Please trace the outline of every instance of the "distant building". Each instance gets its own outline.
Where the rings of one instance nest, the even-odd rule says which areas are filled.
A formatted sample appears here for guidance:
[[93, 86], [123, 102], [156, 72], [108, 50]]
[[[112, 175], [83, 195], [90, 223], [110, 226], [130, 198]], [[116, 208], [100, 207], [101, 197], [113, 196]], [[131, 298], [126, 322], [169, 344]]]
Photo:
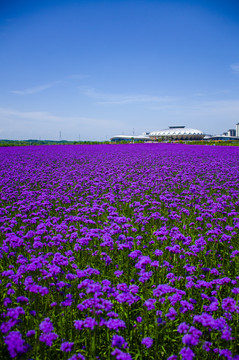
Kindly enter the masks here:
[[236, 136], [239, 137], [239, 123], [237, 123], [236, 126]]
[[156, 140], [156, 139], [173, 140], [201, 140], [203, 139], [205, 135], [201, 130], [190, 128], [188, 128], [184, 126], [170, 126], [169, 129], [162, 130], [158, 131], [154, 131], [149, 134], [149, 137]]
[[220, 134], [222, 135], [214, 135], [209, 137], [205, 137], [204, 140], [208, 140], [211, 141], [209, 140], [224, 141], [239, 141], [239, 137], [226, 135]]
[[144, 133], [141, 135], [116, 135], [111, 138], [111, 142], [117, 142], [126, 141], [130, 142], [139, 141], [149, 141], [151, 140], [147, 134], [149, 133]]
[[228, 136], [236, 136], [236, 130], [234, 129], [229, 129], [227, 133]]
[[169, 140], [201, 140], [203, 139], [205, 135], [201, 130], [189, 128], [179, 125], [181, 126], [170, 126], [169, 129], [157, 131], [153, 131], [148, 133], [144, 133], [141, 135], [117, 135], [112, 137], [111, 140], [116, 142], [121, 141], [155, 141], [159, 139], [168, 141]]

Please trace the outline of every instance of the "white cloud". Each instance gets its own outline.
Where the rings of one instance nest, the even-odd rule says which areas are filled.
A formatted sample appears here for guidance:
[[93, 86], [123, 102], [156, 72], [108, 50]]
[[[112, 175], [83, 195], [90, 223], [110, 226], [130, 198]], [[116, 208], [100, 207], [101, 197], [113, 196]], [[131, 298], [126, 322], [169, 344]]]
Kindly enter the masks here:
[[174, 100], [174, 98], [173, 97], [165, 96], [159, 96], [143, 94], [114, 94], [97, 92], [95, 89], [87, 87], [81, 86], [83, 87], [79, 87], [82, 93], [90, 98], [98, 100], [96, 104], [105, 105], [121, 105], [135, 103], [165, 103]]
[[30, 95], [36, 93], [41, 92], [47, 89], [52, 87], [57, 84], [61, 82], [62, 81], [57, 81], [55, 82], [49, 83], [34, 87], [25, 89], [23, 90], [14, 90], [10, 91], [11, 93], [19, 95]]
[[1, 128], [0, 130], [1, 138], [8, 139], [31, 139], [35, 138], [59, 140], [59, 131], [61, 131], [63, 139], [72, 140], [77, 140], [80, 133], [80, 135], [82, 140], [101, 140], [120, 132], [127, 126], [121, 119], [114, 118], [96, 117], [72, 116], [57, 115], [49, 112], [39, 111], [23, 111], [18, 109], [10, 108], [0, 107], [0, 118]]
[[40, 112], [24, 111], [20, 111], [7, 108], [0, 108], [0, 116], [4, 116], [8, 118], [18, 118], [27, 120], [35, 120], [40, 121], [38, 120], [45, 121], [57, 121], [57, 122], [62, 119], [61, 118], [57, 116], [51, 115], [50, 113], [46, 112]]
[[239, 74], [239, 63], [233, 63], [235, 64], [231, 64], [231, 66], [230, 66], [233, 72], [234, 73]]
[[239, 116], [239, 100], [230, 99], [228, 100], [223, 100], [205, 101], [198, 105], [197, 109], [198, 109], [199, 112], [201, 107], [202, 112], [206, 113], [207, 115], [214, 114], [218, 116], [218, 118], [224, 117], [226, 121], [228, 117], [229, 118], [234, 118]]
[[33, 87], [20, 90], [14, 90], [10, 91], [10, 93], [20, 95], [29, 95], [41, 92], [50, 88], [60, 83], [66, 82], [67, 79], [68, 80], [79, 80], [84, 79], [88, 77], [88, 75], [82, 74], [73, 74], [69, 75], [65, 78], [66, 80], [61, 80], [48, 83]]
[[86, 126], [92, 127], [97, 126], [109, 127], [116, 126], [123, 126], [124, 124], [118, 120], [108, 119], [95, 118], [81, 117], [67, 117], [54, 115], [50, 113], [46, 112], [38, 111], [21, 111], [8, 108], [0, 108], [0, 115], [1, 117], [12, 121], [16, 121], [20, 119], [22, 121], [36, 123], [36, 120], [38, 125], [45, 122], [60, 125], [75, 126], [76, 124], [80, 124]]
[[[205, 131], [205, 133], [217, 134], [226, 131], [230, 128], [234, 128], [239, 118], [239, 100], [235, 99], [221, 99], [207, 100], [203, 97], [196, 98], [183, 98], [178, 101], [173, 102], [167, 107], [151, 107], [150, 109], [156, 112], [160, 111], [160, 116], [164, 122], [161, 127], [161, 129], [170, 125], [180, 124]], [[152, 117], [155, 115], [152, 111]]]

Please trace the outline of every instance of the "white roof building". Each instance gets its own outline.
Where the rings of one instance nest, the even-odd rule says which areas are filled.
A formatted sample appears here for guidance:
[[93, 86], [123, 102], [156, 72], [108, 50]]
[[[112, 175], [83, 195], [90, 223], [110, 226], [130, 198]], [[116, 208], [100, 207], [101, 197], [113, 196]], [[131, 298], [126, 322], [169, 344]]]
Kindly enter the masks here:
[[165, 129], [163, 130], [150, 132], [149, 136], [153, 139], [162, 138], [166, 139], [165, 140], [169, 139], [176, 140], [198, 140], [202, 139], [205, 135], [201, 130], [190, 128], [188, 128], [184, 126], [170, 126], [169, 129]]
[[112, 137], [111, 140], [112, 141], [118, 142], [123, 141], [154, 141], [158, 139], [167, 140], [199, 140], [203, 139], [205, 135], [201, 130], [190, 128], [188, 128], [184, 126], [171, 126], [167, 129], [157, 131], [153, 131], [149, 133], [144, 133], [141, 135], [117, 135]]

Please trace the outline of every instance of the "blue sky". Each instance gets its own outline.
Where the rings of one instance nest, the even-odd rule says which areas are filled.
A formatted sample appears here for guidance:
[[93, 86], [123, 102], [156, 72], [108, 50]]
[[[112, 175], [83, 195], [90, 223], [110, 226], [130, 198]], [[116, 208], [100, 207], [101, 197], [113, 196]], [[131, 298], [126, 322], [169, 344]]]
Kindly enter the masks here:
[[145, 131], [153, 131], [162, 129], [172, 125], [183, 125], [201, 130], [209, 134], [221, 133], [235, 127], [239, 119], [239, 2], [231, 0], [192, 0], [104, 1], [42, 0], [35, 1], [1, 0], [0, 8], [0, 138], [17, 139], [49, 139], [58, 140], [60, 131], [63, 139], [72, 140], [105, 140], [117, 134], [139, 134]]

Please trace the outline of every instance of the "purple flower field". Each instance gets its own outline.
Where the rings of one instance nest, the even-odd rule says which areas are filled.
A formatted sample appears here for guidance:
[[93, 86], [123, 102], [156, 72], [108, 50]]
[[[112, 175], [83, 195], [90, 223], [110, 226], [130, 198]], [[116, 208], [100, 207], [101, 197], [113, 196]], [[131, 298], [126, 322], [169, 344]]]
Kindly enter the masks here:
[[86, 359], [148, 360], [153, 359], [167, 360], [214, 359], [239, 359], [239, 247], [238, 243], [239, 225], [239, 148], [167, 144], [93, 145], [20, 147], [0, 148], [0, 287], [1, 330], [0, 359], [67, 359], [71, 360]]

